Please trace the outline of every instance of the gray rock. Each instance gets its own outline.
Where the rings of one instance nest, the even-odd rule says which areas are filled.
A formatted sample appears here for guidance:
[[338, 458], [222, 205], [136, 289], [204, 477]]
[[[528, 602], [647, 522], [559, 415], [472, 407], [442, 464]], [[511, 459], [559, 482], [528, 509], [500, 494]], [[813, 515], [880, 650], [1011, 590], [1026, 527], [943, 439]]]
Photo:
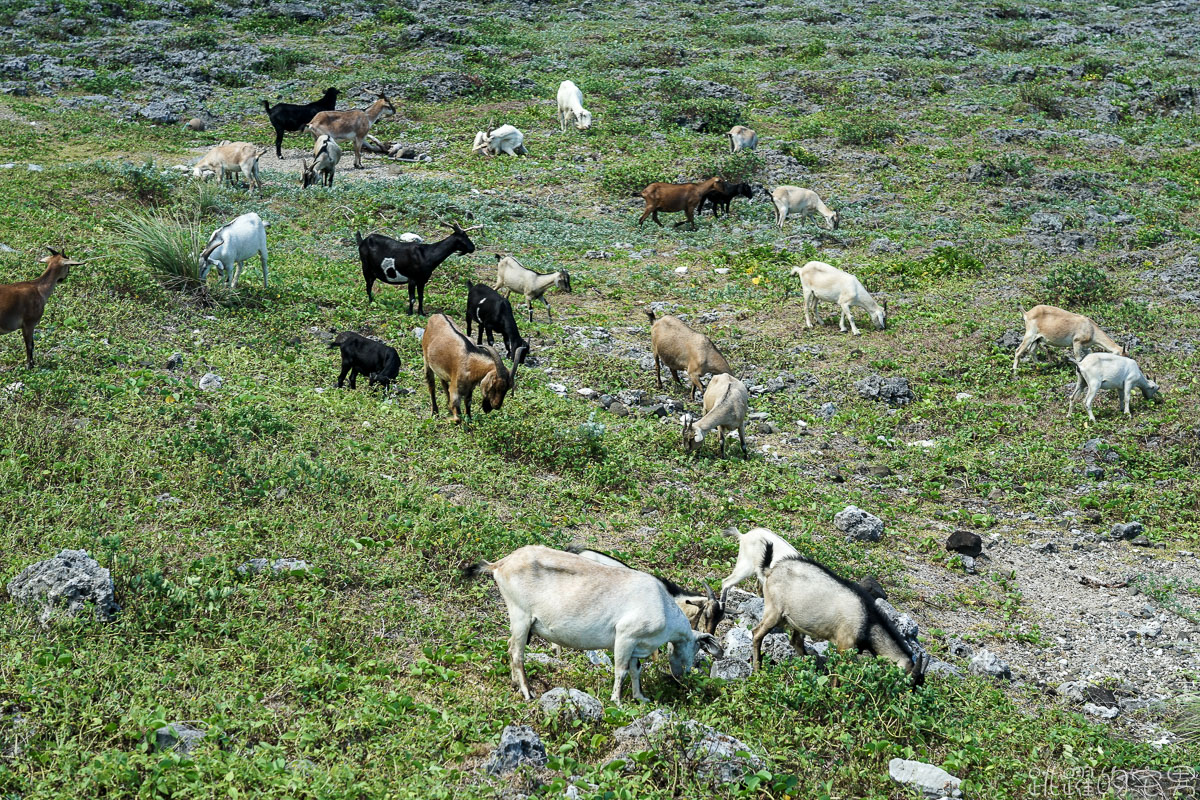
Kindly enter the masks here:
[[780, 663], [794, 658], [798, 655], [795, 648], [791, 645], [788, 634], [772, 633], [763, 638], [763, 652], [773, 663]]
[[940, 767], [917, 761], [894, 758], [889, 761], [889, 775], [896, 783], [919, 790], [926, 798], [961, 797], [961, 779], [951, 775]]
[[742, 627], [733, 627], [726, 632], [723, 642], [723, 649], [726, 658], [737, 659], [749, 662], [751, 656], [752, 634], [749, 629]]
[[13, 248], [12, 248], [6, 244], [0, 242], [0, 253], [11, 253], [18, 252]]
[[1097, 465], [1093, 465], [1085, 468], [1084, 473], [1086, 477], [1096, 480], [1102, 480], [1105, 475], [1105, 469]]
[[1142, 523], [1136, 521], [1127, 523], [1118, 523], [1113, 526], [1111, 530], [1111, 536], [1114, 540], [1125, 539], [1132, 539], [1144, 533], [1144, 527]]
[[[656, 709], [649, 714], [613, 732], [615, 739], [626, 747], [645, 749], [652, 743], [661, 751], [668, 743], [681, 751], [682, 759], [694, 772], [710, 783], [726, 783], [739, 779], [750, 769], [760, 769], [763, 765], [762, 760], [748, 752], [748, 748], [739, 740], [692, 720], [681, 720], [672, 710]], [[739, 752], [748, 754], [742, 757]]]
[[900, 613], [886, 599], [878, 598], [874, 600], [876, 608], [893, 623], [900, 635], [911, 645], [918, 646], [919, 634], [919, 626], [909, 615]]
[[983, 551], [982, 538], [974, 532], [963, 530], [955, 530], [948, 538], [944, 544], [947, 551], [960, 553], [972, 557], [978, 557]]
[[926, 675], [961, 676], [960, 670], [955, 666], [936, 658], [931, 658], [926, 670]]
[[189, 724], [181, 722], [174, 722], [155, 730], [155, 750], [159, 752], [168, 751], [174, 751], [189, 757], [206, 736], [206, 732]]
[[157, 100], [137, 109], [137, 115], [152, 122], [163, 124], [174, 124], [178, 123], [188, 103], [184, 98], [177, 97], [161, 100]]
[[1046, 212], [1036, 212], [1031, 216], [1029, 225], [1030, 229], [1054, 233], [1059, 233], [1063, 231], [1064, 227], [1064, 221], [1061, 214]]
[[652, 416], [658, 418], [666, 417], [669, 413], [664, 404], [654, 404], [654, 405], [642, 408], [642, 414], [645, 416]]
[[588, 722], [599, 721], [603, 716], [603, 707], [600, 701], [588, 693], [572, 688], [557, 687], [543, 694], [539, 699], [539, 705], [544, 713], [566, 720], [578, 720]]
[[207, 372], [200, 380], [198, 386], [203, 391], [213, 391], [220, 388], [223, 383], [223, 379], [215, 373]]
[[733, 612], [736, 620], [739, 625], [751, 628], [757, 626], [762, 619], [765, 608], [765, 600], [760, 597], [754, 596], [739, 605], [737, 612]]
[[1007, 350], [1015, 350], [1019, 346], [1023, 339], [1023, 333], [1015, 330], [1009, 330], [996, 340], [996, 345]]
[[1152, 547], [1152, 542], [1144, 535], [1139, 535], [1130, 541], [1131, 545], [1142, 547]]
[[854, 383], [860, 396], [866, 399], [886, 402], [892, 406], [904, 406], [914, 401], [914, 396], [907, 379], [898, 377], [884, 378], [878, 375], [874, 375]]
[[614, 730], [613, 735], [619, 741], [626, 741], [653, 738], [671, 729], [684, 724], [672, 710], [659, 708], [625, 726]]
[[612, 401], [607, 408], [609, 412], [618, 417], [626, 417], [630, 414], [628, 407], [623, 403], [619, 401]]
[[969, 664], [969, 673], [983, 675], [1012, 681], [1012, 674], [1009, 665], [993, 653], [985, 648], [979, 650], [972, 658]]
[[1120, 714], [1120, 709], [1116, 707], [1107, 707], [1091, 703], [1085, 703], [1083, 706], [1084, 713], [1102, 719], [1109, 720], [1114, 719]]
[[884, 533], [884, 525], [881, 519], [852, 505], [835, 515], [834, 524], [837, 529], [847, 534], [847, 541], [879, 541]]
[[832, 420], [837, 412], [837, 406], [832, 402], [825, 402], [820, 407], [818, 414], [827, 421]]
[[295, 2], [275, 2], [268, 7], [269, 13], [275, 16], [287, 17], [296, 21], [304, 22], [324, 19], [326, 15], [324, 10], [318, 6]]
[[310, 566], [305, 560], [289, 558], [280, 558], [273, 561], [263, 558], [254, 558], [240, 565], [236, 570], [241, 574], [257, 574], [269, 568], [275, 573], [288, 572], [306, 572], [310, 570]]
[[503, 730], [499, 744], [483, 767], [489, 774], [500, 775], [509, 773], [524, 765], [530, 765], [536, 767], [544, 767], [548, 760], [544, 745], [532, 728], [521, 725], [509, 725]]
[[54, 557], [28, 566], [7, 584], [7, 593], [15, 604], [37, 606], [39, 621], [44, 625], [59, 616], [74, 617], [81, 613], [91, 604], [97, 619], [109, 621], [119, 609], [114, 597], [114, 587], [109, 570], [103, 568], [83, 550], [64, 550]]
[[610, 668], [614, 665], [610, 656], [606, 651], [601, 650], [589, 650], [584, 652], [591, 665]]
[[948, 652], [954, 657], [962, 659], [970, 658], [974, 652], [973, 648], [968, 644], [957, 638], [951, 640], [948, 645]]
[[171, 355], [167, 361], [166, 366], [167, 370], [176, 370], [183, 364], [183, 355], [177, 351]]
[[723, 658], [714, 661], [710, 671], [710, 677], [728, 680], [739, 680], [749, 677], [752, 673], [752, 668], [748, 661], [736, 658]]
[[880, 237], [873, 240], [868, 246], [868, 250], [873, 253], [882, 254], [894, 253], [899, 251], [901, 248], [888, 237]]
[[727, 784], [741, 779], [747, 772], [757, 770], [764, 765], [761, 759], [749, 752], [749, 748], [739, 740], [727, 734], [708, 728], [698, 740], [693, 743], [686, 753], [686, 757], [696, 774], [714, 784]]
[[319, 341], [323, 343], [327, 343], [331, 342], [336, 338], [336, 334], [323, 328], [316, 326], [312, 326], [308, 328], [308, 332]]

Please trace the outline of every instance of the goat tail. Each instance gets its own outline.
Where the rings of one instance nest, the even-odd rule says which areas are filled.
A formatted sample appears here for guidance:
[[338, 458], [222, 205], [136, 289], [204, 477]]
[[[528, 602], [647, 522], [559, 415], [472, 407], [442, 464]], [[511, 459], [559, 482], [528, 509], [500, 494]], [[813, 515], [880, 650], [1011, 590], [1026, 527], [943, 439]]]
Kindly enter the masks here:
[[760, 562], [759, 569], [760, 573], [765, 577], [769, 572], [771, 568], [773, 559], [773, 552], [774, 548], [772, 542], [766, 541], [764, 547], [763, 556]]
[[1018, 303], [1018, 307], [1023, 317], [1026, 316], [1027, 312], [1026, 311], [1021, 303]]
[[652, 327], [657, 319], [653, 310], [648, 310], [644, 312], [647, 316], [650, 324]]
[[269, 102], [265, 99], [262, 100], [264, 108], [268, 114], [270, 113], [271, 109]]
[[464, 581], [470, 581], [479, 579], [485, 572], [489, 573], [493, 571], [495, 565], [484, 560], [481, 560], [473, 564], [466, 564], [460, 568], [460, 575]]
[[631, 193], [629, 197], [642, 198], [643, 194], [645, 190], [644, 189], [637, 192]]

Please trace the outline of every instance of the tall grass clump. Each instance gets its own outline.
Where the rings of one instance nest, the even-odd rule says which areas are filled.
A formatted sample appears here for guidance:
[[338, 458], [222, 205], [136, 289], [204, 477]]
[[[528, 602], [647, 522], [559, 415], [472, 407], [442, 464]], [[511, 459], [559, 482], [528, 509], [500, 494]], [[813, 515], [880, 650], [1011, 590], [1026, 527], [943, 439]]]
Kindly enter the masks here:
[[130, 257], [144, 263], [153, 275], [169, 289], [181, 291], [199, 291], [203, 285], [199, 273], [199, 255], [203, 247], [200, 230], [196, 225], [186, 223], [178, 217], [158, 214], [131, 214], [117, 224], [124, 241], [124, 247]]

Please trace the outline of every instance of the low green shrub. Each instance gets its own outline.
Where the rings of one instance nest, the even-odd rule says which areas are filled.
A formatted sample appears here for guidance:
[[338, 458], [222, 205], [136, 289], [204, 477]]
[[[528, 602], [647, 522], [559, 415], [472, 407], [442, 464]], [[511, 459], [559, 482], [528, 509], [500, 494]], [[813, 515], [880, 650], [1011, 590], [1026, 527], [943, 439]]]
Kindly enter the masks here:
[[184, 222], [177, 217], [158, 214], [131, 214], [119, 222], [117, 227], [125, 243], [124, 247], [131, 259], [143, 262], [149, 269], [167, 288], [179, 290], [195, 290], [202, 286], [199, 273], [199, 255], [204, 245], [199, 228]]
[[750, 182], [759, 178], [762, 174], [765, 167], [765, 159], [754, 152], [745, 150], [732, 154], [724, 154], [720, 156], [706, 161], [702, 166], [699, 175], [704, 178], [715, 176], [720, 176], [730, 183]]
[[838, 141], [843, 144], [871, 146], [879, 145], [896, 137], [902, 129], [900, 125], [893, 121], [867, 115], [862, 115], [846, 119], [839, 123], [837, 130]]
[[1063, 304], [1077, 306], [1087, 305], [1105, 300], [1111, 296], [1113, 289], [1111, 281], [1105, 273], [1096, 267], [1084, 264], [1065, 264], [1050, 270], [1043, 282], [1050, 299]]
[[665, 159], [653, 156], [644, 156], [605, 166], [600, 182], [602, 189], [614, 195], [627, 196], [640, 191], [651, 183], [667, 180], [670, 167]]
[[735, 125], [744, 124], [743, 109], [741, 105], [727, 99], [698, 97], [680, 99], [670, 104], [664, 113], [664, 118], [704, 133], [724, 133]]
[[1060, 96], [1049, 86], [1036, 83], [1027, 83], [1021, 85], [1018, 90], [1018, 100], [1022, 103], [1044, 113], [1052, 119], [1061, 119], [1065, 114]]

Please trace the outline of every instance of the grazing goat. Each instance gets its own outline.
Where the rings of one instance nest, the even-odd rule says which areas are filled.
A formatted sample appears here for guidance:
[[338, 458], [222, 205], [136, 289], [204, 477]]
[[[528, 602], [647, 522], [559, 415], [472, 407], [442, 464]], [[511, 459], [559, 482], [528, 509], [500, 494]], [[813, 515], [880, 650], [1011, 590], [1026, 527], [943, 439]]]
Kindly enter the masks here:
[[728, 189], [725, 182], [721, 177], [714, 177], [702, 182], [677, 184], [665, 183], [652, 183], [640, 192], [631, 196], [644, 198], [645, 208], [638, 222], [639, 227], [649, 215], [657, 225], [663, 226], [658, 217], [658, 212], [671, 213], [683, 211], [686, 219], [675, 224], [674, 228], [690, 222], [693, 230], [698, 229], [694, 217], [696, 211], [710, 192], [717, 191], [723, 193]]
[[590, 127], [592, 119], [591, 113], [582, 107], [582, 93], [575, 83], [569, 80], [561, 82], [557, 94], [558, 115], [560, 123], [561, 132], [565, 133], [567, 122], [573, 119], [575, 127], [579, 130], [585, 130]]
[[1131, 416], [1131, 400], [1133, 388], [1139, 389], [1146, 400], [1157, 400], [1159, 389], [1157, 383], [1145, 376], [1135, 360], [1124, 356], [1108, 353], [1091, 353], [1080, 361], [1073, 362], [1077, 375], [1076, 385], [1071, 397], [1068, 414], [1072, 414], [1075, 402], [1082, 398], [1091, 422], [1096, 422], [1092, 409], [1093, 402], [1099, 391], [1105, 389], [1119, 389], [1122, 409], [1126, 416]]
[[336, 141], [340, 142], [353, 140], [355, 153], [354, 168], [361, 169], [363, 144], [372, 127], [381, 117], [396, 114], [395, 108], [385, 94], [381, 93], [375, 101], [366, 110], [322, 111], [316, 114], [305, 128], [316, 138], [327, 134]]
[[774, 559], [772, 542], [765, 545], [761, 567], [763, 584], [764, 612], [761, 622], [753, 630], [752, 663], [755, 670], [760, 667], [762, 640], [781, 620], [795, 632], [792, 643], [800, 653], [804, 650], [803, 638], [806, 634], [817, 640], [827, 640], [838, 650], [856, 649], [887, 658], [907, 673], [914, 687], [923, 683], [929, 660], [927, 655], [916, 655], [888, 617], [882, 613], [860, 585], [847, 581], [819, 562], [797, 555]]
[[60, 282], [66, 278], [72, 266], [80, 265], [84, 262], [69, 259], [60, 251], [49, 248], [50, 255], [40, 260], [47, 265], [42, 275], [35, 280], [0, 285], [0, 334], [12, 332], [19, 328], [22, 332], [27, 356], [27, 368], [33, 368], [34, 341], [33, 336], [35, 327], [43, 317], [46, 303]]
[[851, 307], [861, 307], [867, 311], [877, 329], [886, 329], [887, 317], [887, 302], [877, 303], [856, 277], [824, 262], [811, 261], [800, 267], [793, 267], [790, 274], [801, 278], [806, 328], [813, 328], [812, 316], [816, 316], [817, 324], [824, 324], [817, 307], [818, 300], [834, 303], [840, 307], [839, 329], [845, 333], [847, 319], [853, 336], [860, 335], [851, 312]]
[[323, 134], [315, 140], [313, 152], [313, 162], [309, 163], [302, 161], [302, 188], [307, 188], [318, 181], [316, 176], [320, 173], [323, 186], [332, 187], [335, 169], [340, 160], [342, 154], [341, 149], [330, 136]]
[[[736, 528], [732, 531], [738, 538], [739, 549], [737, 561], [731, 574], [722, 581], [720, 600], [724, 603], [731, 588], [747, 578], [757, 576], [760, 592], [763, 580], [763, 569], [782, 558], [799, 554], [794, 547], [770, 530], [763, 528], [753, 528], [743, 535]], [[764, 566], [763, 560], [767, 544], [773, 545], [773, 561]]]
[[1048, 305], [1037, 305], [1027, 311], [1021, 308], [1025, 326], [1025, 333], [1014, 357], [1013, 370], [1015, 375], [1020, 359], [1027, 354], [1035, 358], [1038, 344], [1043, 342], [1058, 347], [1071, 347], [1076, 361], [1082, 360], [1085, 354], [1084, 349], [1102, 349], [1119, 356], [1127, 355], [1125, 350], [1113, 340], [1088, 317]]
[[464, 229], [456, 224], [450, 224], [452, 233], [443, 240], [428, 244], [415, 241], [399, 241], [383, 235], [374, 233], [364, 237], [357, 231], [355, 235], [369, 302], [373, 301], [373, 285], [378, 280], [395, 285], [407, 283], [409, 300], [408, 313], [412, 315], [414, 302], [418, 304], [418, 315], [426, 315], [423, 308], [424, 290], [433, 272], [442, 262], [455, 253], [468, 254], [475, 252], [475, 246], [467, 234], [483, 226]]
[[705, 435], [714, 429], [719, 431], [720, 455], [725, 458], [725, 440], [727, 433], [737, 429], [744, 460], [748, 457], [744, 425], [748, 408], [748, 390], [741, 381], [729, 374], [719, 374], [713, 376], [704, 394], [703, 403], [704, 415], [698, 419], [690, 413], [682, 415], [684, 451], [693, 453], [698, 458]]
[[268, 284], [268, 261], [266, 241], [266, 228], [268, 224], [261, 219], [257, 213], [251, 212], [242, 215], [213, 232], [199, 258], [199, 277], [202, 282], [206, 280], [212, 266], [216, 265], [223, 280], [228, 288], [235, 289], [245, 262], [255, 254], [259, 255], [265, 288]]
[[[688, 619], [692, 629], [711, 634], [715, 634], [717, 627], [724, 618], [724, 605], [706, 585], [704, 595], [688, 590], [669, 580], [648, 572], [661, 582], [673, 599], [676, 604]], [[635, 569], [626, 563], [610, 555], [576, 545], [570, 545], [566, 551], [602, 564], [629, 569]]]
[[510, 623], [509, 651], [512, 679], [526, 700], [532, 699], [524, 668], [524, 650], [532, 633], [554, 644], [581, 650], [607, 650], [613, 653], [615, 677], [611, 701], [619, 704], [623, 679], [630, 674], [633, 698], [646, 702], [640, 686], [641, 663], [664, 644], [671, 644], [670, 665], [674, 678], [681, 679], [693, 668], [698, 648], [719, 659], [724, 653], [713, 634], [694, 631], [661, 582], [651, 575], [635, 570], [596, 563], [580, 556], [533, 544], [519, 549], [493, 564], [483, 560], [463, 570], [464, 577], [475, 578], [486, 572], [492, 575], [506, 604]]
[[349, 372], [350, 389], [356, 389], [356, 377], [361, 373], [367, 375], [371, 386], [379, 384], [385, 387], [397, 377], [401, 364], [399, 356], [395, 349], [380, 342], [366, 337], [354, 332], [347, 331], [337, 334], [328, 347], [341, 350], [341, 371], [337, 383], [337, 388], [342, 388], [346, 377]]
[[549, 320], [552, 321], [551, 307], [544, 295], [550, 288], [554, 287], [568, 294], [572, 292], [569, 273], [564, 269], [551, 273], [539, 273], [524, 267], [512, 256], [503, 257], [497, 254], [497, 281], [495, 287], [497, 291], [504, 290], [506, 298], [511, 296], [512, 291], [520, 292], [528, 302], [529, 322], [533, 321], [532, 301], [541, 300], [546, 306]]
[[264, 99], [263, 104], [276, 135], [275, 146], [278, 158], [282, 159], [281, 144], [285, 132], [301, 132], [319, 111], [334, 111], [339, 90], [330, 86], [319, 100], [306, 104], [278, 103], [273, 107]]
[[727, 135], [730, 141], [730, 153], [736, 153], [742, 150], [752, 150], [756, 149], [758, 138], [755, 131], [747, 127], [740, 125], [736, 125], [730, 129]]
[[[747, 183], [730, 184], [725, 191], [714, 190], [705, 195], [704, 200], [708, 202], [714, 216], [718, 216], [717, 210], [719, 205], [728, 216], [732, 200], [738, 196], [752, 198], [752, 186]], [[703, 213], [704, 204], [702, 200], [698, 213]]]
[[467, 337], [471, 335], [473, 322], [478, 325], [478, 333], [477, 344], [481, 344], [485, 332], [490, 346], [494, 344], [493, 332], [499, 332], [502, 336], [508, 357], [514, 360], [516, 351], [523, 348], [527, 355], [530, 346], [521, 336], [517, 327], [510, 302], [491, 287], [482, 283], [473, 285], [468, 279], [467, 283], [468, 293], [466, 313]]
[[474, 390], [478, 385], [482, 390], [482, 408], [485, 413], [501, 408], [506, 394], [514, 388], [517, 369], [524, 356], [524, 348], [518, 348], [511, 373], [505, 366], [502, 358], [493, 347], [481, 347], [474, 344], [456, 328], [446, 314], [435, 314], [429, 318], [421, 341], [426, 377], [432, 403], [432, 416], [438, 416], [434, 379], [439, 379], [446, 394], [453, 421], [457, 423], [462, 419], [460, 409], [464, 404], [467, 421], [471, 419], [471, 403]]
[[210, 149], [206, 155], [193, 167], [193, 176], [204, 180], [213, 175], [219, 175], [219, 183], [224, 183], [227, 175], [231, 183], [238, 172], [242, 173], [251, 189], [257, 188], [261, 190], [261, 183], [258, 176], [258, 162], [260, 157], [267, 152], [268, 148], [258, 149], [254, 144], [243, 142], [225, 142]]
[[689, 400], [704, 393], [704, 387], [699, 378], [706, 373], [714, 375], [731, 373], [728, 363], [708, 337], [691, 329], [675, 316], [666, 315], [656, 320], [654, 311], [646, 311], [651, 327], [651, 343], [654, 356], [657, 384], [659, 390], [663, 388], [661, 371], [664, 364], [676, 382], [682, 386], [678, 371], [683, 370], [690, 378]]
[[782, 230], [785, 219], [790, 215], [802, 219], [819, 214], [824, 218], [828, 227], [835, 231], [839, 225], [839, 214], [828, 208], [817, 194], [811, 190], [794, 186], [779, 186], [771, 194], [773, 203], [776, 209], [776, 225]]
[[472, 154], [482, 154], [490, 156], [498, 155], [502, 153], [510, 156], [527, 155], [527, 149], [523, 146], [524, 137], [523, 133], [512, 125], [506, 124], [486, 133], [482, 131], [476, 133], [472, 148]]

